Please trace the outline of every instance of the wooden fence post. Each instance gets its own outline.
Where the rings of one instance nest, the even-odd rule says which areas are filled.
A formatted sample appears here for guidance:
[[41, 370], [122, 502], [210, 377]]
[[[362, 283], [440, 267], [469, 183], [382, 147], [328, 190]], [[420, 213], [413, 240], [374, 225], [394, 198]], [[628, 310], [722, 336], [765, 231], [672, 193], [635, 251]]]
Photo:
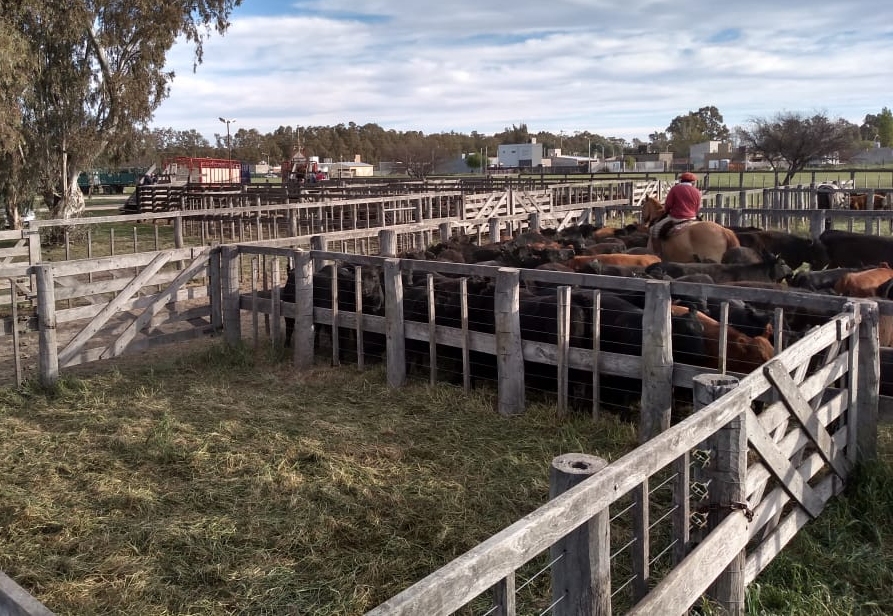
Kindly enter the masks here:
[[241, 319], [239, 273], [239, 251], [236, 246], [221, 246], [221, 292], [222, 318], [225, 342], [231, 346], [235, 346], [241, 343]]
[[[609, 511], [607, 507], [572, 532], [564, 536], [550, 548], [550, 560], [554, 562], [552, 568], [553, 616], [575, 616], [579, 614], [606, 616], [611, 614], [610, 540]], [[550, 500], [555, 498], [600, 471], [608, 465], [607, 461], [599, 457], [580, 453], [560, 455], [553, 459], [550, 469]]]
[[524, 391], [524, 367], [520, 325], [519, 294], [520, 271], [514, 268], [500, 268], [497, 274], [494, 301], [494, 313], [496, 344], [496, 354], [498, 377], [498, 410], [504, 417], [523, 413], [525, 404]]
[[312, 367], [314, 361], [314, 352], [315, 330], [313, 310], [313, 260], [309, 251], [295, 251], [294, 255], [295, 297], [295, 319], [292, 339], [293, 351], [293, 363], [296, 368], [301, 369]]
[[445, 223], [440, 223], [439, 228], [440, 240], [442, 243], [446, 243], [450, 241], [452, 233], [451, 230], [451, 222], [443, 222]]
[[274, 349], [278, 348], [281, 344], [281, 305], [280, 301], [281, 295], [281, 291], [280, 268], [279, 259], [274, 257], [271, 264], [271, 300], [272, 308], [270, 318], [270, 332], [271, 344]]
[[[732, 508], [746, 502], [747, 443], [744, 413], [734, 419], [714, 433], [706, 443], [706, 447], [710, 452], [710, 463], [701, 473], [709, 486], [706, 505], [708, 509], [707, 530], [712, 531], [729, 515], [744, 515]], [[717, 602], [729, 616], [742, 616], [745, 612], [745, 571], [746, 554], [743, 549], [723, 571], [707, 591], [707, 596]], [[694, 412], [698, 411], [737, 387], [738, 378], [714, 374], [701, 374], [693, 378]]]
[[528, 219], [528, 230], [532, 232], [538, 232], [541, 227], [541, 217], [539, 212], [530, 212]]
[[496, 243], [500, 241], [501, 235], [501, 226], [499, 218], [495, 217], [489, 218], [489, 241], [492, 243]]
[[826, 210], [818, 209], [809, 211], [809, 227], [810, 235], [813, 240], [818, 240], [825, 229]]
[[858, 302], [861, 322], [859, 327], [856, 412], [856, 462], [863, 462], [877, 459], [877, 438], [880, 371], [879, 356], [879, 311], [877, 302], [867, 301]]
[[406, 379], [405, 336], [403, 304], [403, 290], [399, 259], [388, 258], [384, 263], [384, 281], [386, 317], [387, 382], [389, 386], [394, 388], [404, 386]]
[[223, 322], [221, 301], [222, 297], [221, 288], [221, 252], [220, 248], [215, 248], [210, 250], [209, 257], [208, 268], [209, 272], [208, 281], [208, 290], [209, 298], [211, 323], [214, 331], [219, 331], [222, 327]]
[[39, 334], [39, 376], [42, 386], [52, 386], [56, 384], [59, 376], [58, 347], [57, 340], [54, 284], [51, 265], [38, 265], [35, 266]]
[[389, 229], [383, 229], [378, 232], [379, 244], [379, 255], [385, 257], [396, 257], [397, 252], [396, 231]]
[[663, 431], [669, 428], [672, 408], [672, 378], [673, 366], [670, 309], [671, 302], [670, 283], [662, 281], [650, 280], [646, 283], [645, 302], [642, 329], [642, 394], [639, 431], [639, 442], [644, 443]]

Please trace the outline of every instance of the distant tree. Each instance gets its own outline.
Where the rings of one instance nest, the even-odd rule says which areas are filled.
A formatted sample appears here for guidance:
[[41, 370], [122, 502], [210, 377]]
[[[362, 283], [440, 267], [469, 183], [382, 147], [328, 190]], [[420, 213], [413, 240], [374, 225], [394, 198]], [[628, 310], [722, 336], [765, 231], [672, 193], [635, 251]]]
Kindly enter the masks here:
[[754, 118], [749, 121], [749, 125], [738, 129], [738, 136], [741, 144], [746, 146], [751, 152], [760, 154], [777, 170], [783, 166], [788, 168], [782, 184], [787, 185], [794, 176], [813, 161], [850, 151], [859, 139], [858, 126], [841, 119], [833, 120], [822, 114], [807, 116], [793, 112], [782, 112], [771, 118]]
[[519, 144], [528, 143], [530, 137], [527, 125], [522, 123], [517, 126], [513, 124], [511, 128], [506, 128], [500, 133], [493, 136], [498, 140], [499, 144]]
[[61, 3], [51, 0], [0, 0], [0, 10], [6, 26], [21, 35], [28, 45], [26, 52], [35, 58], [26, 71], [29, 86], [19, 103], [19, 112], [23, 120], [23, 138], [29, 158], [23, 173], [34, 173], [52, 216], [64, 218], [75, 216], [84, 210], [83, 196], [77, 185], [77, 177], [101, 156], [114, 160], [126, 157], [140, 129], [167, 96], [174, 74], [165, 68], [168, 52], [180, 37], [194, 45], [196, 65], [202, 61], [203, 43], [212, 30], [222, 34], [229, 27], [228, 16], [242, 0], [192, 0], [188, 2], [158, 2], [154, 0], [77, 0]]
[[893, 112], [885, 106], [877, 117], [877, 137], [881, 147], [893, 147]]
[[691, 146], [706, 141], [724, 141], [729, 139], [730, 133], [728, 128], [723, 122], [723, 117], [715, 106], [706, 106], [687, 114], [678, 116], [671, 121], [665, 132], [669, 141], [669, 148], [679, 156], [687, 157]]
[[469, 153], [465, 158], [465, 162], [467, 167], [473, 171], [478, 171], [482, 166], [482, 157], [477, 153]]
[[649, 135], [649, 140], [655, 151], [665, 151], [669, 146], [669, 139], [665, 131], [655, 131]]

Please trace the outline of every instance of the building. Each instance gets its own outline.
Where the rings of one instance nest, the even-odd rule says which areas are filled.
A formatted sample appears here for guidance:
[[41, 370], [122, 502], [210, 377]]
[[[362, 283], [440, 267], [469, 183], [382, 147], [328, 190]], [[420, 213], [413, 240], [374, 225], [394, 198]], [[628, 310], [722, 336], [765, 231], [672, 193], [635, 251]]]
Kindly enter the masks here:
[[531, 138], [530, 143], [520, 144], [509, 144], [499, 145], [497, 152], [498, 165], [502, 167], [519, 168], [535, 168], [543, 165], [544, 157], [543, 145], [536, 142], [536, 138]]
[[893, 148], [885, 147], [874, 147], [855, 154], [850, 159], [851, 163], [875, 165], [888, 165], [893, 163]]
[[727, 170], [732, 166], [737, 167], [742, 165], [746, 166], [747, 160], [746, 147], [733, 147], [731, 143], [720, 141], [708, 141], [690, 146], [690, 163], [692, 168], [696, 170]]
[[356, 155], [353, 161], [342, 161], [336, 162], [326, 161], [323, 169], [329, 178], [334, 179], [362, 177], [372, 177], [374, 174], [374, 165], [361, 162], [361, 155]]

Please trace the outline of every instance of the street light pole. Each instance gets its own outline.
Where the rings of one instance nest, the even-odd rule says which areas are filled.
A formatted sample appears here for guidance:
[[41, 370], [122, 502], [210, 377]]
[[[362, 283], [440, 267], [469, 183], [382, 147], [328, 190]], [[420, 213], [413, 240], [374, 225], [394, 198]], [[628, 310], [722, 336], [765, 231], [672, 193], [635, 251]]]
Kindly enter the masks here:
[[226, 124], [227, 132], [227, 142], [228, 156], [228, 160], [231, 160], [232, 156], [232, 148], [230, 130], [230, 124], [237, 121], [234, 119], [229, 119], [222, 117], [217, 118], [222, 122]]

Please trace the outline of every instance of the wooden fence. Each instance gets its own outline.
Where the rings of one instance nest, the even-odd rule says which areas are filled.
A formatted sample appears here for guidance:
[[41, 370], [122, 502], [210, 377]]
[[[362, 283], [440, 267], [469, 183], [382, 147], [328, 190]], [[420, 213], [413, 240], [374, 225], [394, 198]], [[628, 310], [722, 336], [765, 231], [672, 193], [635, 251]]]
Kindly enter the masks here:
[[[729, 614], [744, 614], [744, 590], [807, 521], [819, 515], [830, 498], [841, 491], [854, 464], [873, 455], [876, 432], [876, 309], [870, 302], [847, 303], [846, 310], [742, 380], [701, 374], [695, 381], [695, 413], [610, 465], [598, 460], [574, 459], [553, 465], [560, 470], [574, 467], [593, 475], [370, 612], [370, 616], [451, 614], [473, 601], [488, 614], [513, 615], [518, 612], [516, 571], [542, 554], [551, 552], [544, 572], [551, 572], [552, 594], [536, 605], [537, 613], [568, 614], [684, 614], [705, 592]], [[632, 537], [616, 552], [612, 541], [619, 516], [630, 513]], [[619, 576], [617, 560], [629, 549], [632, 574]], [[553, 467], [553, 495], [572, 483]], [[656, 556], [651, 548], [659, 537], [664, 547]], [[670, 492], [661, 509], [659, 492], [663, 488]], [[671, 561], [668, 567], [656, 567], [662, 557]], [[654, 521], [654, 510], [665, 511]]]

